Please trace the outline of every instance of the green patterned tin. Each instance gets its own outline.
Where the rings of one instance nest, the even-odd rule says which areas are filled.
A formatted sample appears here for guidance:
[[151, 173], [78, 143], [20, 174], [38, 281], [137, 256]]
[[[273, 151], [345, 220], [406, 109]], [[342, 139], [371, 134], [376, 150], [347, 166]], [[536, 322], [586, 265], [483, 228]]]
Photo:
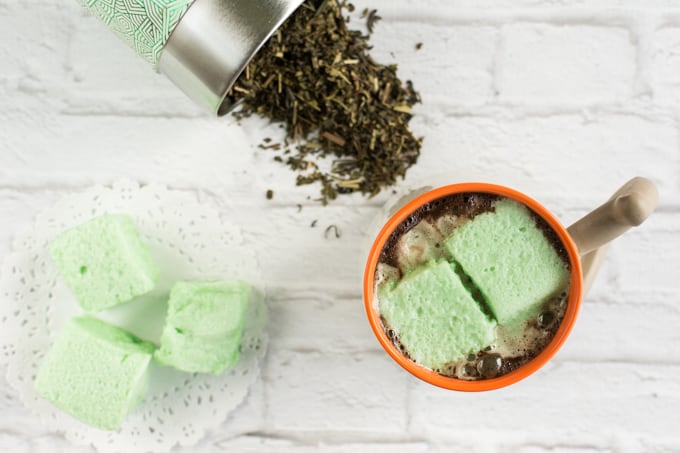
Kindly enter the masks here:
[[159, 62], [162, 51], [170, 35], [194, 0], [77, 0], [80, 4], [88, 9], [131, 47], [137, 54], [156, 68]]
[[226, 114], [233, 106], [227, 94], [252, 57], [288, 17], [302, 4], [303, 0], [76, 0], [88, 9], [118, 35], [158, 72], [162, 73], [198, 104], [216, 114]]

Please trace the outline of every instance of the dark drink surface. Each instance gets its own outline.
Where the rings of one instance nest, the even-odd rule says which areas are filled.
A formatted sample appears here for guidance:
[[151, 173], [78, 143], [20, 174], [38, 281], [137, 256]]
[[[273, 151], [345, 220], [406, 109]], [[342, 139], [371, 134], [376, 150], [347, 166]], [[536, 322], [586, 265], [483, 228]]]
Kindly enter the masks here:
[[[442, 375], [467, 380], [476, 380], [497, 377], [517, 369], [538, 355], [553, 339], [565, 315], [569, 289], [570, 264], [567, 252], [559, 237], [547, 222], [523, 204], [497, 195], [484, 193], [460, 193], [439, 198], [416, 209], [391, 233], [382, 250], [375, 275], [376, 305], [381, 315], [382, 326], [389, 339], [407, 358]], [[420, 287], [416, 294], [413, 304], [418, 305], [418, 314], [439, 313], [429, 323], [420, 319], [413, 322], [403, 313], [410, 308], [398, 296], [402, 280], [413, 287], [433, 263], [449, 263], [454, 271], [453, 278], [458, 279], [468, 293], [465, 297], [483, 313], [493, 325], [493, 341], [478, 344], [478, 348], [464, 352], [464, 357], [451, 355], [450, 360], [419, 360], [418, 357], [441, 356], [435, 351], [429, 351], [418, 336], [434, 338], [432, 348], [438, 348], [436, 343], [449, 335], [458, 336], [466, 327], [454, 323], [442, 326], [438, 292], [440, 288]], [[496, 283], [501, 287], [524, 285], [529, 290], [533, 290], [534, 283], [531, 278], [509, 282], [501, 281], [509, 275], [531, 276], [531, 273], [518, 274], [497, 272], [499, 276], [497, 282], [475, 271], [477, 256], [473, 246], [455, 249], [456, 236], [471, 232], [480, 245], [479, 257], [498, 256], [498, 260], [489, 262], [483, 270], [494, 271], [498, 268], [523, 266], [527, 247], [532, 251], [539, 242], [547, 252], [538, 257], [537, 265], [551, 262], [562, 279], [544, 291], [531, 307], [517, 316], [505, 314], [502, 300], [494, 295], [499, 293]], [[510, 232], [515, 224], [502, 225], [499, 235], [486, 238], [474, 230], [485, 231], [479, 224], [493, 225], [498, 208], [523, 213], [525, 223], [517, 227], [517, 234]], [[400, 305], [399, 316], [388, 319], [394, 310], [383, 310], [382, 299], [397, 300]], [[533, 231], [533, 242], [524, 242], [528, 223]], [[462, 250], [458, 256], [454, 256], [453, 250]], [[417, 324], [422, 331], [413, 331]], [[543, 260], [547, 253], [553, 258]], [[458, 314], [452, 309], [451, 317]], [[530, 258], [525, 265], [531, 267]], [[513, 257], [514, 252], [523, 255]]]

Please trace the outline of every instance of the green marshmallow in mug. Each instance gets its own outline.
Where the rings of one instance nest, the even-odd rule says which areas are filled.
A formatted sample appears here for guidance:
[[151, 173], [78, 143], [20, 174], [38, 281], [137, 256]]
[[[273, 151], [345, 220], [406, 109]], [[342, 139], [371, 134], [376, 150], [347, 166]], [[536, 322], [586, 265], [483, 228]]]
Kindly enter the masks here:
[[405, 276], [394, 287], [386, 287], [379, 294], [379, 308], [381, 315], [397, 341], [405, 348], [403, 352], [408, 354], [416, 362], [435, 370], [444, 368], [448, 363], [465, 358], [469, 353], [476, 352], [494, 341], [496, 322], [486, 316], [454, 270], [456, 265], [443, 260], [422, 266]]
[[481, 214], [459, 226], [445, 242], [445, 246], [455, 260], [481, 291], [496, 320], [502, 326], [526, 320], [538, 310], [545, 300], [566, 290], [569, 283], [569, 271], [568, 262], [563, 261], [545, 235], [537, 226], [534, 217], [524, 205], [508, 199], [495, 202], [494, 211]]

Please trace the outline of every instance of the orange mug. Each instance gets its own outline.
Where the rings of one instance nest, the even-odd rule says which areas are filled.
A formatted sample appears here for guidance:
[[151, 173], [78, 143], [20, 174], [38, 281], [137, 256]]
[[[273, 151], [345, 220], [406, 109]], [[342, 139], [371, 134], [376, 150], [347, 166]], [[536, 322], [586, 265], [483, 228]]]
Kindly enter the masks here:
[[[385, 351], [403, 368], [423, 381], [446, 389], [469, 392], [494, 390], [516, 383], [537, 371], [553, 357], [565, 342], [575, 323], [584, 294], [589, 290], [604, 259], [609, 243], [633, 226], [640, 225], [656, 208], [658, 201], [658, 191], [651, 181], [638, 177], [625, 184], [605, 203], [568, 228], [564, 227], [551, 212], [535, 200], [523, 193], [505, 186], [475, 182], [450, 185], [420, 193], [408, 202], [402, 199], [378, 234], [370, 250], [365, 270], [363, 283], [364, 303], [370, 326]], [[554, 337], [538, 355], [522, 366], [501, 376], [478, 380], [466, 380], [445, 376], [418, 364], [406, 357], [392, 342], [383, 329], [374, 295], [376, 270], [382, 250], [393, 231], [417, 209], [426, 204], [449, 195], [474, 192], [492, 194], [511, 199], [523, 204], [547, 222], [557, 235], [566, 249], [571, 265], [571, 279], [565, 315]]]

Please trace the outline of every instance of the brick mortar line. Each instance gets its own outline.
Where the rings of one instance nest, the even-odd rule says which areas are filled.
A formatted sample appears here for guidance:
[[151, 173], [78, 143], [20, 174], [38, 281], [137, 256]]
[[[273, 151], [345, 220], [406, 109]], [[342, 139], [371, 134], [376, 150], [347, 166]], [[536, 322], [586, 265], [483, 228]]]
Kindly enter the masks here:
[[[219, 439], [214, 442], [215, 445], [225, 445], [237, 439], [249, 438], [288, 442], [297, 446], [319, 447], [318, 440], [323, 438], [324, 444], [337, 447], [361, 444], [378, 446], [383, 445], [402, 445], [407, 444], [426, 445], [431, 448], [444, 444], [448, 446], [465, 445], [472, 441], [479, 447], [479, 434], [489, 431], [481, 428], [477, 430], [456, 431], [454, 436], [437, 434], [424, 437], [408, 431], [404, 434], [385, 433], [350, 430], [330, 431], [261, 430], [248, 432], [242, 435], [226, 439]], [[537, 436], [533, 436], [510, 429], [506, 431], [500, 430], [504, 435], [502, 439], [493, 439], [485, 441], [484, 445], [497, 447], [501, 446], [534, 446], [551, 451], [556, 448], [567, 448], [590, 449], [597, 451], [611, 451], [612, 445], [610, 435], [605, 439], [599, 438], [600, 442], [590, 442], [574, 439], [574, 443], [563, 439], [556, 444], [551, 440], [530, 439]], [[680, 437], [676, 436], [660, 439], [656, 436], [650, 440], [642, 431], [633, 437], [637, 440], [672, 442], [677, 442], [680, 446]], [[563, 434], [572, 437], [573, 431], [569, 428], [565, 428]], [[348, 436], [354, 439], [347, 442]]]
[[[610, 300], [604, 300], [595, 296], [594, 298], [590, 298], [586, 295], [583, 302], [583, 306], [604, 307], [612, 309], [622, 307], [622, 306], [630, 308], [648, 309], [649, 305], [654, 305], [671, 314], [680, 315], [680, 309], [677, 305], [676, 301], [653, 303], [649, 302], [637, 303], [626, 300], [622, 297], [614, 297], [618, 294], [619, 296], [624, 295], [632, 296], [635, 293], [628, 291], [614, 291]], [[676, 293], [676, 291], [669, 291], [669, 296]]]
[[[416, 111], [415, 118], [420, 117], [430, 119], [442, 117], [474, 117], [496, 119], [509, 116], [513, 119], [547, 118], [561, 116], [582, 115], [584, 110], [596, 114], [623, 115], [639, 117], [651, 121], [659, 119], [680, 117], [680, 107], [669, 106], [662, 104], [649, 104], [649, 106], [661, 109], [658, 115], [634, 109], [619, 108], [619, 104], [606, 104], [595, 102], [583, 104], [566, 102], [562, 103], [548, 103], [541, 101], [529, 102], [523, 104], [506, 102], [500, 103], [489, 103], [476, 106], [467, 106], [463, 104], [435, 102], [424, 104], [428, 108], [428, 112], [422, 111]], [[153, 113], [144, 114], [137, 112], [128, 112], [112, 110], [107, 112], [89, 113], [85, 111], [74, 113], [56, 113], [60, 116], [86, 119], [95, 117], [102, 118], [135, 119], [206, 121], [207, 117], [190, 115]], [[424, 108], [419, 106], [419, 110]]]
[[[239, 437], [291, 442], [299, 446], [303, 446], [318, 447], [318, 440], [308, 440], [309, 436], [331, 438], [336, 438], [336, 441], [324, 442], [328, 445], [337, 446], [359, 444], [394, 445], [403, 445], [404, 443], [415, 444], [429, 444], [428, 439], [416, 436], [407, 435], [385, 434], [378, 432], [369, 432], [348, 430], [346, 431], [303, 431], [281, 430], [262, 430], [246, 433]], [[359, 440], [346, 441], [340, 439], [344, 436], [346, 440], [348, 433], [354, 438]], [[215, 443], [224, 443], [224, 440], [219, 440]], [[226, 442], [233, 440], [229, 438]]]
[[[42, 194], [48, 195], [47, 192], [51, 192], [61, 197], [86, 190], [96, 185], [111, 186], [109, 182], [93, 184], [81, 184], [71, 185], [56, 183], [37, 183], [33, 185], [0, 185], [0, 198], [4, 193], [36, 196]], [[274, 202], [268, 203], [266, 207], [271, 210], [298, 210], [301, 205], [303, 210], [308, 209], [332, 210], [347, 209], [363, 209], [370, 210], [383, 208], [385, 201], [377, 201], [364, 200], [359, 204], [348, 202], [336, 202], [324, 207], [319, 203], [311, 202], [307, 200], [301, 200], [301, 202]], [[191, 187], [169, 186], [159, 182], [170, 190], [191, 193], [201, 197], [207, 197], [211, 203], [215, 204], [218, 209], [224, 208], [224, 195], [217, 194], [214, 187]], [[670, 200], [662, 200], [654, 214], [680, 214], [680, 201]], [[593, 196], [592, 200], [588, 199], [579, 200], [575, 203], [570, 203], [568, 207], [570, 211], [592, 210], [595, 206], [591, 203], [602, 201], [602, 196]], [[228, 204], [228, 208], [239, 207], [253, 207], [252, 203], [248, 203], [244, 203]], [[292, 187], [286, 194], [296, 195], [296, 187]], [[146, 181], [138, 181], [136, 182], [149, 183]], [[122, 178], [113, 178], [117, 181]]]
[[[180, 447], [180, 451], [191, 451], [206, 444], [215, 447], [228, 447], [232, 443], [242, 440], [267, 441], [289, 443], [283, 447], [309, 447], [318, 449], [320, 440], [324, 446], [337, 447], [362, 446], [377, 447], [403, 447], [404, 445], [425, 446], [429, 448], [450, 447], [468, 444], [483, 432], [468, 430], [464, 432], [464, 438], [453, 439], [448, 436], [431, 436], [427, 438], [416, 435], [405, 435], [385, 434], [378, 431], [354, 431], [350, 430], [326, 431], [262, 430], [245, 432], [226, 438], [219, 438], [206, 442], [207, 437], [195, 447]], [[526, 438], [525, 434], [510, 439], [506, 437], [502, 440], [491, 440], [484, 442], [484, 446], [499, 447], [532, 447], [551, 452], [554, 448], [567, 449], [582, 449], [590, 451], [607, 452], [620, 443], [612, 442], [611, 436], [606, 437], [609, 442], [561, 441], [557, 443]], [[67, 442], [62, 434], [43, 431], [36, 431], [39, 437], [32, 439], [23, 438], [25, 432], [8, 428], [0, 428], [0, 433], [21, 438], [26, 445], [31, 445], [33, 440], [58, 439], [62, 442]], [[676, 445], [680, 446], [680, 440], [677, 436], [660, 438], [655, 435], [653, 439], [641, 432], [634, 435], [633, 440], [644, 442], [646, 446], [657, 445], [666, 447]], [[509, 429], [504, 435], [515, 432]], [[565, 430], [563, 434], [569, 434], [570, 430]], [[347, 441], [348, 436], [356, 440]], [[277, 444], [269, 448], [278, 448]], [[480, 442], [473, 442], [478, 447]]]
[[[653, 122], [676, 121], [680, 118], [680, 107], [652, 101], [647, 102], [648, 92], [634, 95], [627, 100], [608, 102], [596, 101], [583, 103], [564, 101], [545, 101], [541, 100], [522, 102], [489, 102], [477, 105], [468, 105], [464, 103], [431, 101], [417, 106], [414, 112], [414, 119], [422, 118], [428, 120], [446, 117], [467, 118], [509, 119], [516, 120], [538, 118], [548, 118], [564, 116], [584, 116], [584, 113], [593, 116], [632, 116]], [[127, 111], [123, 110], [66, 112], [62, 110], [55, 112], [56, 116], [70, 117], [87, 119], [95, 117], [99, 118], [164, 120], [213, 121], [212, 117], [207, 116], [175, 113], [146, 113]], [[236, 123], [230, 123], [228, 119], [224, 121], [227, 127], [233, 127]], [[491, 88], [497, 90], [497, 84], [495, 76]], [[635, 105], [636, 102], [644, 102], [640, 105]], [[492, 74], [498, 74], [495, 69]]]
[[[433, 8], [426, 10], [398, 6], [378, 8], [378, 14], [388, 23], [421, 23], [425, 25], [498, 26], [522, 24], [539, 24], [563, 26], [582, 25], [609, 28], [626, 28], [644, 16], [657, 18], [661, 26], [680, 25], [680, 8], [665, 8], [651, 9], [622, 7], [618, 8], [604, 7], [583, 8], [575, 7], [566, 10], [531, 8], [521, 8], [507, 9], [497, 8], [479, 9], [459, 8], [447, 6]], [[376, 31], [380, 33], [380, 23]]]
[[[415, 118], [421, 116], [428, 119], [433, 119], [441, 117], [469, 118], [477, 118], [495, 120], [519, 120], [539, 118], [570, 117], [574, 116], [600, 118], [624, 116], [638, 117], [650, 122], [676, 122], [680, 116], [680, 107], [676, 108], [661, 104], [650, 103], [637, 106], [632, 103], [642, 99], [632, 98], [628, 101], [607, 103], [595, 102], [587, 104], [572, 102], [559, 102], [513, 103], [507, 102], [489, 103], [476, 106], [467, 106], [435, 101], [418, 106], [415, 112]], [[420, 111], [427, 107], [428, 111]]]
[[60, 100], [68, 105], [66, 108], [59, 109], [56, 113], [59, 116], [77, 118], [106, 118], [110, 117], [117, 118], [145, 119], [160, 120], [170, 120], [177, 119], [184, 120], [211, 121], [215, 118], [209, 115], [198, 113], [183, 113], [179, 111], [175, 112], [161, 113], [154, 113], [152, 112], [144, 113], [140, 111], [122, 109], [118, 110], [103, 111], [95, 109], [89, 110], [87, 109], [69, 110], [68, 106], [69, 100], [65, 98]]

